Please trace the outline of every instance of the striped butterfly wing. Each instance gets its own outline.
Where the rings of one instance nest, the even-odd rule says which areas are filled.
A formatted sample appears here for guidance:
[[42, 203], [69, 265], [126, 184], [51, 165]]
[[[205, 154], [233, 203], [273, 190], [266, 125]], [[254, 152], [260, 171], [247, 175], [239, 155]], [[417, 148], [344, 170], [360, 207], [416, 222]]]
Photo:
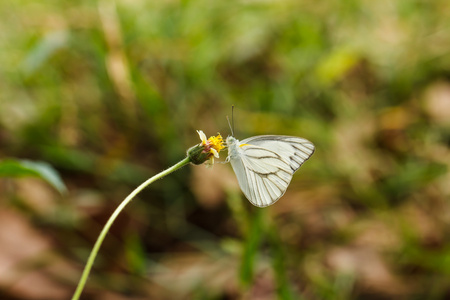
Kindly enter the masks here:
[[313, 143], [303, 138], [289, 136], [269, 135], [263, 135], [261, 136], [250, 137], [240, 142], [243, 144], [249, 144], [262, 147], [269, 150], [273, 151], [278, 154], [289, 163], [293, 172], [297, 171], [303, 163], [311, 157], [315, 150]]
[[253, 205], [260, 207], [268, 206], [276, 202], [285, 192], [291, 180], [294, 173], [314, 152], [314, 145], [305, 139], [287, 136], [268, 136], [257, 136], [246, 139], [241, 142], [238, 150], [239, 155], [230, 160], [233, 168], [237, 176], [239, 184], [245, 195]]

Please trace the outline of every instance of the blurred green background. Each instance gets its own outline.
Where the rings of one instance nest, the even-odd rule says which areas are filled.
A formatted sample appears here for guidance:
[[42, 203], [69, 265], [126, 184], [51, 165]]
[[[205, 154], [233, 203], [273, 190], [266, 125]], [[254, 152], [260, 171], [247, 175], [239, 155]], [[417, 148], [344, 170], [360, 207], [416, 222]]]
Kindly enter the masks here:
[[0, 1], [0, 165], [16, 159], [47, 163], [57, 170], [68, 191], [62, 195], [50, 182], [34, 177], [3, 177], [0, 182], [0, 299], [68, 299], [72, 295], [90, 251], [104, 223], [121, 200], [141, 182], [184, 158], [186, 149], [200, 141], [195, 130], [201, 129], [208, 135], [230, 135], [226, 118], [234, 104], [235, 137], [240, 139], [259, 134], [279, 134], [305, 137], [317, 145], [315, 154], [295, 176], [285, 196], [273, 206], [263, 209], [253, 208], [240, 191], [230, 165], [217, 163], [211, 171], [203, 166], [189, 166], [149, 186], [121, 214], [104, 243], [81, 299], [448, 299], [450, 295], [450, 27], [449, 0], [363, 1], [260, 0], [222, 1], [34, 1]]

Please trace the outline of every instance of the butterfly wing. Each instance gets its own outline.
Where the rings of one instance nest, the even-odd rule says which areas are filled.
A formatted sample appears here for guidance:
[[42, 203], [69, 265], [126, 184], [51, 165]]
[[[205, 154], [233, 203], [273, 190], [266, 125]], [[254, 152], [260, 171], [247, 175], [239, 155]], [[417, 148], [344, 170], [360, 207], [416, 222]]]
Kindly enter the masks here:
[[243, 144], [249, 144], [265, 148], [273, 151], [278, 154], [289, 163], [293, 172], [297, 171], [304, 162], [311, 157], [315, 150], [315, 146], [311, 142], [306, 139], [298, 137], [287, 136], [271, 135], [262, 135], [248, 138], [240, 142]]
[[301, 138], [285, 136], [258, 136], [246, 139], [237, 145], [235, 151], [236, 155], [230, 156], [230, 161], [235, 172], [240, 186], [245, 195], [253, 205], [260, 207], [268, 206], [276, 202], [285, 192], [290, 182], [295, 171], [311, 156], [314, 151], [314, 145], [310, 142]]

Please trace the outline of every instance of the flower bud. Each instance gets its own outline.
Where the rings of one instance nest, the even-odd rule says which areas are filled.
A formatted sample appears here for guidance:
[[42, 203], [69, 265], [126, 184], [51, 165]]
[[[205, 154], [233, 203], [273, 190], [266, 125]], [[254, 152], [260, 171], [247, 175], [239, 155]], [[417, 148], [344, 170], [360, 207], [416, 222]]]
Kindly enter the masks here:
[[213, 136], [206, 140], [206, 136], [201, 130], [197, 130], [198, 133], [202, 141], [201, 143], [197, 145], [190, 148], [187, 152], [188, 157], [192, 163], [198, 165], [207, 162], [207, 166], [212, 166], [214, 162], [214, 157], [219, 158], [219, 152], [224, 148], [223, 144], [223, 140], [220, 134]]

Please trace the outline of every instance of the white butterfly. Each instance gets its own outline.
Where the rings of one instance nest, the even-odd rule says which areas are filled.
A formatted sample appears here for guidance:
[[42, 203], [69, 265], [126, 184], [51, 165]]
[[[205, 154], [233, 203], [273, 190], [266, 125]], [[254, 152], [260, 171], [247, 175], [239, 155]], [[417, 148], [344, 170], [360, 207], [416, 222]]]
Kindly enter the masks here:
[[314, 152], [315, 148], [311, 142], [305, 139], [297, 137], [272, 135], [264, 135], [247, 138], [240, 142], [230, 135], [226, 141], [228, 149], [228, 154], [227, 161], [231, 162], [232, 167], [236, 175], [241, 189], [249, 201], [254, 205], [260, 207], [265, 207], [273, 204], [283, 196], [291, 180], [293, 175], [307, 159], [309, 159]]

